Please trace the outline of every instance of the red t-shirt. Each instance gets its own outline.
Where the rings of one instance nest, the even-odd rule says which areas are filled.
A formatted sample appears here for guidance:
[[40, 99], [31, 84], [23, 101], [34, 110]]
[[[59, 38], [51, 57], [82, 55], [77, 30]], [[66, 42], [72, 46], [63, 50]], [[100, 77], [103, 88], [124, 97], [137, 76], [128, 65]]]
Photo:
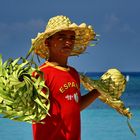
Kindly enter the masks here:
[[47, 115], [45, 119], [43, 121], [46, 123], [44, 124], [37, 123], [32, 125], [33, 127], [33, 134], [34, 140], [80, 140], [80, 110], [79, 101], [81, 96], [80, 93], [80, 82], [78, 73], [74, 68], [70, 67], [67, 69], [65, 69], [59, 66], [55, 66], [49, 62], [45, 62], [40, 68], [40, 70], [44, 73], [45, 83], [49, 88], [50, 92], [50, 97], [49, 95], [50, 101], [50, 111], [49, 109], [50, 116]]

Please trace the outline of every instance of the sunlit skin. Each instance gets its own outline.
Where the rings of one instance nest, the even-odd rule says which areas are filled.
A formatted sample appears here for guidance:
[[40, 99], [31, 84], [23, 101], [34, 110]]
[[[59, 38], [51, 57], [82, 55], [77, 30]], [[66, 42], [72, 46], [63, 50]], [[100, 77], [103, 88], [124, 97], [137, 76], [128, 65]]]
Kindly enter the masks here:
[[[58, 64], [60, 66], [64, 67], [68, 67], [67, 64], [68, 57], [69, 57], [74, 47], [75, 39], [75, 32], [70, 30], [65, 30], [58, 32], [49, 38], [46, 39], [45, 44], [48, 46], [49, 50], [49, 57], [48, 61], [50, 62], [54, 62]], [[96, 89], [93, 90], [89, 92], [90, 93], [83, 95], [85, 96], [81, 96], [80, 105], [80, 110], [82, 110], [84, 109], [92, 103], [100, 94]]]
[[48, 61], [52, 62], [56, 62], [60, 65], [65, 67], [66, 65], [67, 67], [67, 60], [71, 53], [74, 47], [75, 39], [75, 32], [73, 31], [67, 30], [62, 31], [58, 32], [46, 40], [45, 43], [49, 48], [49, 57]]

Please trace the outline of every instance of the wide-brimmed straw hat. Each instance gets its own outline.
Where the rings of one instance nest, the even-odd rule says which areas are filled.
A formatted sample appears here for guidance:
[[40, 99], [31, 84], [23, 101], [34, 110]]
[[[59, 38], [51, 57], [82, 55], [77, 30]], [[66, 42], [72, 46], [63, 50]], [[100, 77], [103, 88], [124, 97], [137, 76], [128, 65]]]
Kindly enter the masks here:
[[60, 31], [65, 30], [71, 30], [75, 32], [75, 40], [74, 49], [72, 51], [71, 55], [78, 55], [84, 52], [88, 45], [89, 45], [90, 41], [94, 40], [94, 39], [96, 35], [91, 25], [87, 25], [84, 23], [83, 23], [79, 25], [76, 24], [71, 22], [69, 18], [65, 16], [61, 15], [53, 17], [48, 21], [48, 23], [44, 32], [40, 33], [38, 33], [37, 37], [34, 39], [32, 39], [32, 47], [35, 53], [41, 57], [47, 59], [49, 56], [49, 50], [47, 45], [46, 47], [45, 41], [47, 38], [51, 36]]

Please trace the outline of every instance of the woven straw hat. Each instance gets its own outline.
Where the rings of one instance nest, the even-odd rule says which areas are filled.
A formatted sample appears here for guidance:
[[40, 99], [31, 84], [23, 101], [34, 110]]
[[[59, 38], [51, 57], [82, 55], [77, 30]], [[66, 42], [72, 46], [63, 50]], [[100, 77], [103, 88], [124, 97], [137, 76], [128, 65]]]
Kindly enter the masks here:
[[65, 16], [61, 15], [53, 17], [48, 21], [48, 23], [44, 32], [40, 33], [38, 33], [37, 37], [34, 39], [32, 39], [32, 46], [35, 53], [41, 57], [47, 59], [49, 56], [49, 50], [47, 45], [46, 47], [45, 41], [47, 38], [51, 36], [60, 31], [65, 30], [70, 30], [75, 31], [75, 40], [74, 49], [72, 51], [71, 55], [78, 55], [84, 52], [86, 48], [89, 44], [90, 41], [94, 40], [95, 34], [92, 27], [89, 24], [88, 26], [84, 23], [83, 23], [79, 25], [76, 24], [71, 22], [69, 18]]

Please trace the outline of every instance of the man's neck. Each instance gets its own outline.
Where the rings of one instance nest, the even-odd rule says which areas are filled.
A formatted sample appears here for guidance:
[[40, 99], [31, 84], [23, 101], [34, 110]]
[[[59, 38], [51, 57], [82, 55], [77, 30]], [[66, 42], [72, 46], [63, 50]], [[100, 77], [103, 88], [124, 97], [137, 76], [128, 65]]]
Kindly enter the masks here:
[[58, 57], [60, 58], [54, 57], [56, 58], [49, 58], [48, 60], [49, 62], [53, 62], [60, 66], [65, 67], [67, 67], [67, 58], [62, 58]]

